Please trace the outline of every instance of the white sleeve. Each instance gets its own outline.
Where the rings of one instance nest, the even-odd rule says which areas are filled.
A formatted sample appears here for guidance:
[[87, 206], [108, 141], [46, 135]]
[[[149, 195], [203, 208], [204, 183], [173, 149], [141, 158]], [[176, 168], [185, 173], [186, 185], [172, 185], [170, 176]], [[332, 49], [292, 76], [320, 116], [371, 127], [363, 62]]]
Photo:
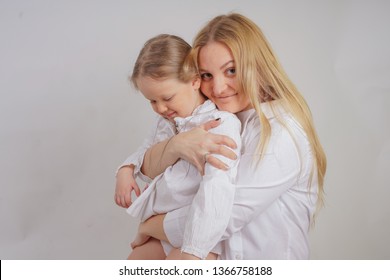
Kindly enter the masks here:
[[[252, 221], [254, 217], [259, 215], [289, 188], [296, 184], [299, 168], [292, 169], [287, 173], [279, 173], [281, 170], [279, 166], [277, 157], [273, 154], [269, 154], [264, 157], [262, 161], [262, 168], [252, 169], [248, 162], [253, 163], [253, 155], [245, 155], [244, 158], [240, 158], [240, 171], [245, 167], [248, 171], [244, 174], [240, 173], [239, 176], [247, 176], [247, 178], [252, 178], [252, 182], [247, 184], [241, 184], [236, 186], [232, 209], [230, 213], [229, 221], [227, 226], [219, 241], [227, 239], [235, 233], [239, 231]], [[179, 209], [167, 213], [164, 219], [164, 231], [170, 242], [174, 247], [180, 247], [185, 241], [183, 229], [188, 219], [188, 209]], [[266, 174], [273, 174], [273, 180]], [[245, 160], [248, 164], [244, 163]]]
[[[253, 152], [241, 155], [239, 171], [240, 180], [236, 187], [236, 191], [231, 219], [222, 239], [226, 239], [243, 228], [255, 218], [265, 211], [273, 203], [293, 187], [296, 194], [295, 198], [300, 201], [303, 205], [311, 201], [316, 202], [317, 196], [316, 182], [312, 185], [312, 189], [308, 192], [308, 184], [313, 161], [310, 147], [305, 136], [299, 131], [293, 129], [289, 132], [286, 128], [273, 127], [274, 131], [269, 142], [269, 148], [259, 164], [255, 164], [260, 155], [253, 154], [254, 148], [259, 138], [255, 138], [255, 143], [247, 150]], [[294, 140], [290, 133], [294, 133]]]
[[[184, 231], [184, 235], [182, 251], [204, 259], [220, 240], [225, 231], [232, 213], [232, 209], [235, 192], [235, 178], [237, 174], [237, 168], [239, 159], [235, 160], [229, 160], [218, 155], [213, 155], [227, 163], [229, 169], [225, 171], [216, 168], [207, 163], [205, 166], [205, 174], [191, 205], [188, 215]], [[210, 132], [230, 136], [236, 142], [237, 146], [236, 154], [239, 155], [241, 147], [241, 139], [240, 134], [241, 128], [241, 124], [235, 115], [229, 114], [224, 114], [222, 118], [222, 123]]]
[[[245, 143], [247, 152], [241, 155], [238, 172], [239, 182], [236, 186], [232, 210], [229, 222], [220, 240], [227, 239], [234, 233], [239, 231], [264, 211], [277, 199], [290, 188], [297, 185], [298, 178], [304, 182], [308, 182], [312, 165], [312, 156], [309, 145], [304, 141], [305, 137], [296, 132], [295, 142], [289, 133], [286, 129], [282, 129], [279, 133], [275, 133], [269, 143], [270, 147], [260, 163], [256, 166], [256, 159], [259, 155], [254, 153], [258, 141], [258, 137], [254, 137], [252, 143]], [[176, 247], [180, 247], [183, 243], [182, 228], [184, 227], [188, 210], [183, 209], [180, 209], [167, 213], [164, 222], [164, 230], [171, 244]], [[310, 194], [307, 191], [307, 185], [303, 183], [302, 192], [306, 196], [310, 195], [314, 204], [316, 200], [316, 184], [314, 184]], [[248, 128], [251, 130], [260, 132], [256, 126]], [[297, 149], [297, 143], [300, 147], [301, 153]], [[300, 162], [306, 162], [305, 167]]]
[[116, 174], [121, 167], [130, 165], [134, 165], [134, 175], [139, 177], [142, 180], [149, 183], [153, 180], [141, 172], [141, 167], [143, 163], [145, 153], [150, 147], [160, 142], [170, 138], [175, 135], [174, 125], [167, 120], [159, 116], [158, 116], [154, 124], [147, 137], [139, 148], [126, 159], [117, 169]]

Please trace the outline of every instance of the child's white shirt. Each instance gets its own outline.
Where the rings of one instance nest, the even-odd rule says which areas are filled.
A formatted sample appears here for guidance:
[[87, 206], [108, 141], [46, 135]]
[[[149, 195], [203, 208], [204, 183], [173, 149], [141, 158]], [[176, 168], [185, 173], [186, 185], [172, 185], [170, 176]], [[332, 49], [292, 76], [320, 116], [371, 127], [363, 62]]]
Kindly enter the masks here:
[[[153, 131], [145, 141], [142, 146], [125, 161], [122, 166], [133, 164], [135, 168], [135, 174], [150, 185], [134, 202], [127, 211], [131, 216], [139, 218], [143, 221], [154, 215], [169, 212], [190, 205], [184, 232], [182, 251], [204, 259], [210, 251], [219, 253], [220, 249], [217, 244], [225, 231], [231, 215], [235, 191], [235, 178], [237, 174], [238, 160], [230, 160], [218, 155], [213, 155], [226, 163], [230, 168], [226, 171], [220, 170], [206, 163], [205, 168], [205, 175], [202, 177], [195, 167], [184, 160], [180, 160], [168, 168], [153, 180], [144, 175], [140, 171], [145, 153], [148, 148], [179, 133], [187, 131], [208, 121], [221, 118], [221, 124], [209, 132], [230, 136], [237, 144], [235, 152], [239, 157], [241, 146], [241, 123], [235, 115], [227, 112], [217, 110], [215, 104], [208, 100], [194, 110], [192, 116], [185, 118], [175, 118], [176, 127], [166, 119], [159, 117]], [[169, 250], [169, 245], [163, 243], [166, 254]]]

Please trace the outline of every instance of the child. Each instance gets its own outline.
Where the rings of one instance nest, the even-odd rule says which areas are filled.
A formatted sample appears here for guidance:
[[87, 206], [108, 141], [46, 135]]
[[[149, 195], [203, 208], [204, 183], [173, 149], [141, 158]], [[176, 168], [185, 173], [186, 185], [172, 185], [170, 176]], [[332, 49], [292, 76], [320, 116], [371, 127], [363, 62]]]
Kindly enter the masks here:
[[[181, 67], [192, 48], [183, 40], [176, 36], [163, 34], [155, 37], [146, 42], [137, 59], [131, 79], [132, 83], [150, 102], [154, 111], [159, 115], [152, 133], [145, 141], [143, 145], [123, 163], [118, 172], [116, 195], [116, 203], [123, 207], [129, 207], [127, 211], [131, 216], [140, 218], [142, 222], [154, 215], [164, 213], [190, 205], [187, 221], [184, 231], [183, 251], [203, 259], [208, 256], [198, 254], [199, 248], [207, 248], [208, 252], [220, 253], [220, 249], [217, 244], [224, 232], [230, 218], [235, 189], [234, 182], [237, 171], [237, 161], [223, 159], [229, 168], [225, 171], [215, 168], [209, 164], [205, 165], [204, 176], [191, 164], [184, 160], [179, 160], [152, 181], [140, 172], [145, 152], [150, 146], [167, 139], [178, 133], [187, 131], [210, 120], [221, 119], [221, 125], [209, 131], [230, 136], [237, 144], [236, 154], [240, 155], [241, 140], [240, 136], [241, 124], [234, 114], [217, 110], [215, 105], [200, 92], [200, 78], [195, 67]], [[120, 179], [120, 172], [132, 172], [150, 185], [141, 195], [133, 175], [126, 183]], [[166, 256], [172, 248], [167, 242], [161, 242]], [[131, 204], [130, 194], [133, 189], [139, 197]], [[207, 164], [207, 153], [204, 158]]]

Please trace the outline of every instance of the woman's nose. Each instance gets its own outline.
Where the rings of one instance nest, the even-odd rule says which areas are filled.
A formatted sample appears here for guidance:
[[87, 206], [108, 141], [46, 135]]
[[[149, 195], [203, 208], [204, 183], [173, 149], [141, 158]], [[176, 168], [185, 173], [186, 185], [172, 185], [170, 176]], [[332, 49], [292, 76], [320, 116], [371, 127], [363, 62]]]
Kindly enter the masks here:
[[220, 95], [224, 92], [226, 88], [226, 84], [224, 79], [220, 77], [221, 78], [215, 77], [213, 81], [213, 92], [216, 96]]

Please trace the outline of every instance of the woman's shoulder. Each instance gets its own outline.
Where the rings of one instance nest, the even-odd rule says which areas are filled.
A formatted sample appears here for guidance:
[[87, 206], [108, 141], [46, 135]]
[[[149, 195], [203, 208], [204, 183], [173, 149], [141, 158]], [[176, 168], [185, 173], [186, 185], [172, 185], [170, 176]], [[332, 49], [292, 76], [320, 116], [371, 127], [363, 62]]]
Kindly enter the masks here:
[[216, 120], [220, 119], [221, 120], [221, 124], [218, 126], [228, 126], [241, 128], [241, 123], [240, 121], [235, 114], [226, 111], [222, 111], [216, 110], [217, 111], [213, 112], [212, 117], [211, 116], [210, 120]]
[[213, 117], [215, 117], [215, 119], [220, 118], [223, 120], [227, 119], [237, 121], [239, 121], [238, 117], [235, 114], [225, 111], [216, 110], [213, 114]]

